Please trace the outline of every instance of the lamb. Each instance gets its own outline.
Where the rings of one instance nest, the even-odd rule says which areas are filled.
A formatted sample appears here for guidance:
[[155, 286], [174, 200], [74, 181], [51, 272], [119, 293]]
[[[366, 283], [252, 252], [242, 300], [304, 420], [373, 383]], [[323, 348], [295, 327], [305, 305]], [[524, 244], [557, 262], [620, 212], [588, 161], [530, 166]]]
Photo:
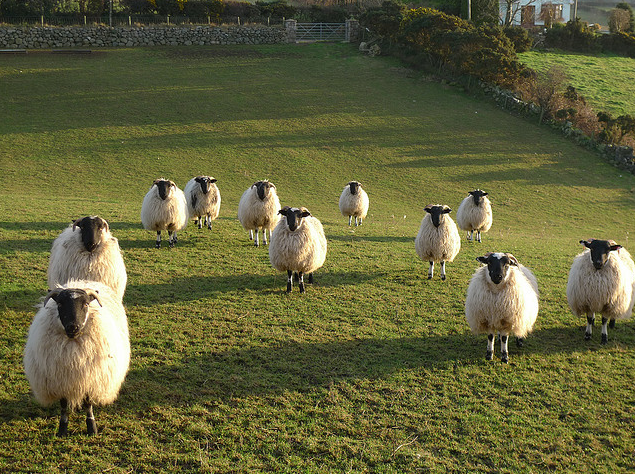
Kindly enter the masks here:
[[428, 275], [428, 279], [433, 279], [434, 267], [435, 262], [440, 262], [441, 266], [441, 279], [446, 280], [445, 262], [452, 262], [460, 250], [460, 237], [456, 225], [449, 215], [452, 209], [445, 205], [427, 205], [424, 209], [427, 213], [423, 219], [417, 236], [415, 240], [415, 248], [418, 255], [423, 261], [429, 261], [430, 265]]
[[339, 209], [343, 216], [348, 216], [349, 220], [348, 225], [351, 226], [353, 217], [355, 217], [355, 226], [361, 225], [363, 220], [367, 214], [369, 206], [369, 199], [367, 194], [358, 181], [351, 181], [344, 187], [339, 200]]
[[65, 284], [50, 291], [41, 304], [30, 327], [24, 353], [24, 370], [34, 395], [38, 402], [46, 406], [60, 400], [61, 414], [57, 436], [68, 435], [68, 411], [81, 407], [86, 411], [87, 435], [96, 435], [97, 429], [93, 413], [93, 405], [111, 404], [116, 399], [128, 371], [130, 358], [129, 334], [126, 314], [120, 298], [106, 285], [98, 282], [79, 280], [70, 280]]
[[169, 247], [173, 248], [177, 241], [177, 231], [184, 229], [187, 225], [189, 217], [187, 203], [184, 193], [179, 189], [173, 181], [161, 178], [154, 181], [150, 189], [144, 198], [141, 211], [141, 220], [145, 229], [149, 230], [153, 230], [157, 232], [156, 246], [157, 250], [161, 245], [161, 230], [167, 230], [169, 238]]
[[608, 341], [607, 323], [612, 330], [616, 320], [627, 319], [631, 316], [635, 300], [635, 265], [628, 251], [620, 245], [611, 240], [588, 239], [579, 241], [586, 249], [574, 258], [569, 274], [566, 293], [569, 305], [573, 313], [577, 316], [587, 315], [587, 325], [585, 335], [586, 341], [591, 338], [596, 313], [602, 313], [602, 330], [601, 343], [605, 345]]
[[127, 281], [127, 275], [125, 265], [117, 239], [110, 232], [109, 226], [107, 221], [98, 216], [88, 216], [74, 221], [54, 240], [51, 251], [48, 270], [48, 287], [51, 289], [63, 284], [72, 279], [92, 280], [104, 283], [111, 288], [120, 300], [123, 298]]
[[469, 196], [464, 199], [459, 206], [456, 216], [458, 227], [462, 230], [467, 231], [467, 240], [472, 241], [474, 231], [476, 231], [476, 236], [475, 240], [480, 243], [481, 241], [481, 232], [487, 232], [491, 228], [492, 222], [492, 213], [491, 204], [487, 196], [489, 194], [479, 189], [469, 192]]
[[305, 208], [293, 208], [286, 206], [278, 212], [286, 219], [280, 219], [272, 234], [269, 250], [270, 261], [275, 269], [279, 271], [287, 271], [288, 278], [287, 283], [287, 293], [292, 291], [292, 272], [297, 272], [300, 293], [305, 293], [305, 288], [303, 278], [303, 274], [309, 274], [308, 282], [313, 284], [313, 272], [320, 268], [325, 261], [327, 250], [327, 242], [321, 222], [316, 218]]
[[204, 216], [204, 222], [208, 229], [212, 230], [212, 221], [218, 217], [220, 209], [221, 199], [220, 193], [216, 185], [217, 179], [209, 176], [197, 176], [189, 181], [184, 188], [184, 192], [187, 203], [190, 218], [194, 217], [198, 228], [202, 229], [202, 221]]
[[255, 230], [255, 246], [259, 247], [259, 238], [258, 233], [260, 228], [262, 230], [264, 245], [267, 245], [267, 229], [270, 235], [280, 219], [278, 212], [280, 209], [280, 203], [277, 194], [275, 185], [267, 180], [262, 181], [257, 181], [244, 192], [239, 202], [238, 213], [238, 219], [245, 230], [249, 231], [250, 240], [254, 239], [253, 233]]
[[508, 363], [508, 337], [510, 333], [517, 336], [517, 345], [521, 348], [525, 337], [532, 329], [537, 318], [539, 306], [539, 292], [536, 278], [528, 268], [518, 263], [517, 259], [511, 253], [488, 253], [476, 259], [485, 266], [476, 270], [469, 283], [465, 305], [466, 320], [474, 334], [487, 334], [488, 339], [486, 355], [486, 360], [492, 360], [494, 348], [494, 333], [499, 331], [501, 343], [501, 362]]

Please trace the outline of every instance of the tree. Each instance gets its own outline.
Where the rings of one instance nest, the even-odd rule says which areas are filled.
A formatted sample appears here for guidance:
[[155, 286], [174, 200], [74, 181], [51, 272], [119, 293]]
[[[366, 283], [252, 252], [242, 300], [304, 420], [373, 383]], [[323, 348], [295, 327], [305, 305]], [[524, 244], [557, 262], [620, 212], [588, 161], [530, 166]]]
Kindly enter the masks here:
[[543, 72], [537, 72], [534, 76], [530, 78], [522, 85], [521, 92], [525, 100], [531, 101], [540, 107], [539, 123], [541, 123], [546, 119], [550, 119], [555, 117], [557, 112], [564, 108], [564, 96], [566, 75], [561, 67], [552, 67]]
[[635, 33], [635, 16], [631, 7], [628, 3], [622, 2], [621, 2], [616, 5], [616, 8], [624, 10], [628, 12], [629, 16], [629, 25], [628, 29], [624, 30], [627, 33]]
[[631, 15], [626, 9], [615, 8], [610, 12], [608, 21], [609, 25], [609, 29], [611, 33], [626, 32], [628, 31], [630, 27]]
[[521, 2], [518, 0], [503, 0], [505, 7], [505, 17], [500, 19], [502, 26], [507, 27], [512, 26], [514, 18], [516, 18], [521, 10], [525, 7], [534, 5], [536, 0], [531, 0], [521, 5]]
[[499, 18], [499, 0], [471, 0], [471, 10], [472, 18], [471, 18], [475, 25], [481, 25], [485, 24], [494, 25], [498, 24]]

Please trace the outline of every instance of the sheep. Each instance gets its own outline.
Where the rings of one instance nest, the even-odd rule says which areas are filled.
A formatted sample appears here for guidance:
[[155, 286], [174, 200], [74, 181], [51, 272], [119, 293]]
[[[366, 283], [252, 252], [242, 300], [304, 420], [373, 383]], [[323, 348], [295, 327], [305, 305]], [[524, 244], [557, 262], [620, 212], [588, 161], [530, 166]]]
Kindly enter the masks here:
[[72, 222], [54, 241], [52, 246], [47, 275], [48, 285], [50, 289], [63, 284], [72, 279], [77, 279], [97, 281], [104, 283], [112, 289], [119, 299], [123, 298], [127, 281], [127, 275], [125, 265], [117, 239], [111, 235], [107, 221], [98, 216], [88, 216]]
[[573, 313], [577, 316], [587, 315], [587, 323], [585, 335], [586, 340], [591, 339], [593, 326], [595, 321], [595, 313], [602, 313], [602, 330], [601, 343], [605, 345], [608, 341], [607, 323], [612, 330], [617, 320], [630, 318], [635, 301], [635, 265], [628, 251], [620, 245], [611, 240], [588, 239], [579, 241], [586, 249], [574, 258], [569, 274], [566, 293], [569, 305]]
[[517, 336], [517, 346], [522, 347], [525, 337], [532, 329], [537, 318], [539, 306], [539, 292], [536, 278], [528, 268], [518, 263], [517, 259], [510, 253], [488, 253], [483, 256], [477, 257], [477, 261], [486, 266], [477, 269], [469, 283], [465, 305], [466, 320], [474, 334], [487, 334], [488, 341], [486, 355], [486, 360], [492, 360], [494, 348], [494, 333], [499, 331], [501, 343], [501, 362], [508, 363], [508, 337], [510, 333]]
[[460, 229], [467, 232], [467, 240], [472, 241], [474, 231], [476, 231], [476, 236], [475, 240], [480, 243], [481, 241], [481, 232], [487, 232], [491, 228], [492, 222], [492, 213], [491, 204], [487, 196], [489, 194], [479, 189], [467, 193], [469, 194], [461, 203], [457, 211], [456, 218], [457, 224]]
[[157, 250], [161, 245], [161, 230], [167, 230], [169, 238], [169, 247], [173, 248], [177, 241], [177, 231], [184, 229], [187, 225], [189, 217], [187, 203], [184, 193], [179, 189], [173, 181], [161, 178], [154, 181], [150, 189], [144, 198], [141, 211], [141, 220], [145, 229], [149, 230], [153, 230], [157, 232], [156, 246]]
[[445, 205], [427, 205], [424, 209], [427, 213], [423, 219], [417, 236], [415, 240], [415, 248], [418, 255], [423, 261], [429, 261], [430, 265], [428, 275], [428, 279], [433, 279], [434, 267], [435, 262], [440, 262], [441, 266], [441, 279], [446, 280], [445, 262], [452, 262], [460, 250], [460, 237], [456, 225], [449, 215], [452, 209]]
[[351, 226], [353, 217], [355, 217], [355, 226], [361, 225], [363, 220], [367, 214], [369, 206], [369, 199], [367, 194], [358, 181], [351, 181], [344, 187], [339, 200], [339, 209], [343, 216], [348, 216], [349, 220], [348, 225]]
[[278, 212], [286, 218], [281, 219], [273, 231], [269, 248], [269, 255], [272, 266], [279, 271], [287, 271], [288, 278], [287, 283], [287, 293], [292, 291], [292, 272], [297, 272], [300, 293], [305, 293], [305, 288], [303, 278], [303, 274], [309, 274], [308, 282], [313, 284], [313, 272], [321, 267], [325, 261], [327, 250], [327, 242], [321, 222], [316, 218], [305, 208], [293, 208], [286, 206]]
[[184, 192], [188, 208], [190, 218], [194, 217], [198, 228], [201, 229], [204, 215], [204, 222], [208, 229], [212, 230], [212, 221], [218, 217], [220, 209], [221, 199], [220, 193], [216, 185], [217, 179], [209, 176], [197, 176], [189, 181], [184, 188]]
[[34, 395], [38, 402], [45, 406], [60, 401], [61, 413], [57, 436], [66, 436], [68, 432], [68, 411], [81, 407], [86, 411], [86, 423], [88, 436], [98, 434], [93, 412], [93, 405], [111, 404], [116, 399], [128, 371], [130, 359], [130, 348], [127, 318], [121, 300], [107, 285], [97, 282], [81, 280], [70, 280], [65, 284], [50, 291], [44, 299], [37, 312], [30, 327], [24, 351], [24, 370]]
[[267, 245], [267, 229], [271, 237], [272, 231], [280, 219], [278, 212], [280, 209], [280, 203], [277, 194], [275, 185], [266, 179], [262, 181], [257, 181], [244, 192], [239, 202], [238, 213], [238, 219], [245, 230], [249, 231], [249, 236], [250, 240], [254, 239], [253, 233], [255, 229], [255, 237], [254, 246], [259, 247], [259, 238], [258, 233], [260, 228], [262, 230], [264, 245]]

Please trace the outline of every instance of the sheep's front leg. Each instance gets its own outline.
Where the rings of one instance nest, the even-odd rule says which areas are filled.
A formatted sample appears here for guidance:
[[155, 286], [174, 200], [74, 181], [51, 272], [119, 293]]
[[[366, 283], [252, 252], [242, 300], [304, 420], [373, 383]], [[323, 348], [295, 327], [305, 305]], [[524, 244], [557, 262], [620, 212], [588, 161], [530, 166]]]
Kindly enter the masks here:
[[476, 241], [479, 243], [481, 243], [481, 233], [478, 229], [476, 232]]
[[349, 216], [349, 218], [348, 225], [351, 226], [352, 224], [352, 216]]
[[441, 261], [440, 263], [441, 269], [441, 280], [443, 280], [443, 282], [446, 278], [445, 265], [445, 261]]
[[169, 241], [169, 247], [172, 248], [174, 247], [177, 240], [176, 236], [176, 232], [170, 231], [168, 231]]
[[196, 222], [198, 229], [202, 229], [202, 220], [201, 216], [197, 216], [196, 218]]
[[256, 229], [255, 232], [255, 239], [254, 244], [257, 248], [259, 245], [259, 229]]
[[501, 361], [504, 363], [508, 363], [508, 338], [509, 338], [507, 334], [501, 333]]
[[494, 334], [492, 333], [493, 334], [488, 334], [487, 339], [488, 339], [487, 346], [486, 356], [485, 357], [487, 361], [492, 360], [493, 356], [494, 346]]
[[471, 241], [472, 240], [473, 232], [474, 231], [467, 231], [466, 237], [467, 241]]
[[253, 240], [253, 230], [249, 230], [249, 240]]
[[68, 432], [68, 420], [69, 422], [68, 414], [68, 401], [63, 397], [60, 401], [61, 410], [59, 426], [57, 434], [58, 437], [62, 437], [67, 436]]
[[608, 323], [608, 319], [603, 316], [602, 319], [602, 327], [601, 344], [607, 344], [608, 340], [608, 333], [607, 329]]
[[288, 293], [292, 291], [292, 284], [293, 272], [290, 270], [288, 270], [287, 290]]
[[161, 245], [161, 231], [157, 231], [156, 245], [155, 243], [155, 245], [157, 249], [159, 249]]
[[298, 272], [299, 281], [299, 285], [300, 293], [304, 293], [305, 291], [305, 287], [303, 279], [304, 274], [302, 273], [304, 272]]
[[590, 340], [592, 336], [592, 331], [595, 320], [595, 314], [590, 312], [587, 316], [587, 324], [585, 334], [585, 340]]
[[95, 420], [93, 412], [93, 406], [87, 399], [84, 403], [84, 408], [86, 412], [86, 419], [87, 433], [90, 437], [97, 434], [97, 429]]
[[207, 229], [212, 230], [212, 220], [210, 215], [207, 215], [206, 218]]
[[428, 279], [432, 279], [433, 278], [434, 270], [434, 262], [432, 261], [429, 262], [430, 265], [428, 273]]

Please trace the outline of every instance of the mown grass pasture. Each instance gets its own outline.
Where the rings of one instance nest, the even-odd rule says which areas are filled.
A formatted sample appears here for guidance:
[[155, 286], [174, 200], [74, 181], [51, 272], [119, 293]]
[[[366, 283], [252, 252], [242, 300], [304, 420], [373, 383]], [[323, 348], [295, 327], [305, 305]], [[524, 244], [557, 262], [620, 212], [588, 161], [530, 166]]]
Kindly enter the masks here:
[[[631, 472], [635, 462], [635, 322], [618, 322], [603, 347], [597, 325], [592, 341], [584, 341], [584, 321], [570, 314], [565, 294], [568, 269], [584, 238], [611, 238], [629, 248], [635, 207], [635, 179], [550, 131], [404, 68], [390, 59], [365, 57], [348, 45], [306, 45], [102, 50], [91, 55], [52, 55], [45, 52], [0, 57], [0, 170], [0, 304], [4, 323], [0, 338], [0, 470], [4, 472], [449, 472]], [[132, 364], [118, 401], [95, 412], [100, 435], [87, 438], [82, 414], [71, 415], [69, 438], [55, 438], [59, 407], [42, 408], [32, 399], [22, 366], [22, 351], [35, 306], [46, 293], [46, 272], [51, 242], [73, 219], [95, 213], [107, 220], [123, 251], [129, 278], [125, 299], [132, 342]], [[510, 364], [484, 360], [487, 338], [470, 334], [464, 315], [465, 292], [479, 256], [488, 251], [509, 251], [534, 271], [541, 287], [541, 308], [534, 331], [521, 350], [510, 344]], [[276, 183], [282, 205], [305, 206], [323, 222], [330, 247], [325, 265], [305, 294], [285, 293], [286, 276], [271, 269], [266, 248], [254, 248], [236, 219], [238, 200], [247, 186], [264, 177]], [[211, 232], [188, 226], [174, 250], [154, 249], [154, 236], [140, 227], [140, 203], [154, 179], [163, 176], [182, 186], [199, 173], [217, 177], [223, 205]], [[426, 204], [443, 203], [456, 210], [469, 189], [488, 190], [494, 209], [494, 225], [480, 245], [465, 242], [456, 260], [447, 265], [448, 280], [427, 280], [427, 265], [416, 257], [414, 242]], [[361, 181], [370, 197], [371, 209], [362, 227], [349, 228], [337, 205], [342, 187], [353, 178]]]
[[531, 51], [519, 54], [520, 61], [535, 70], [544, 71], [552, 67], [561, 68], [567, 77], [567, 82], [576, 88], [585, 98], [596, 112], [607, 111], [615, 116], [627, 114], [635, 115], [635, 98], [632, 93], [632, 85], [635, 80], [635, 59], [613, 55], [588, 55], [570, 52], [554, 51]]

